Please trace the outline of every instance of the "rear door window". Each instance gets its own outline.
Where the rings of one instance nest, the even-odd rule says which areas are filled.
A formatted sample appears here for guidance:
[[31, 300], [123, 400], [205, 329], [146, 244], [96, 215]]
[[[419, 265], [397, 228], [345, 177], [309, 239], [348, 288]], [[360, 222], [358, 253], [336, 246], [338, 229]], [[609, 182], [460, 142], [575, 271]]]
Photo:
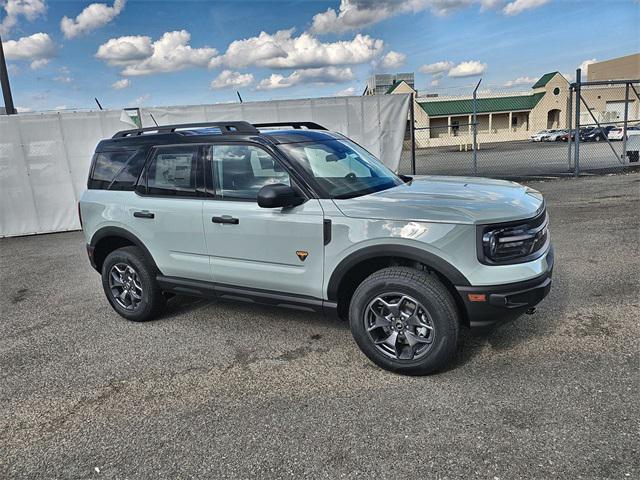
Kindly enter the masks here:
[[197, 196], [197, 186], [201, 179], [198, 173], [198, 157], [199, 147], [191, 145], [184, 146], [162, 147], [156, 149], [147, 169], [147, 193], [153, 195], [190, 196]]

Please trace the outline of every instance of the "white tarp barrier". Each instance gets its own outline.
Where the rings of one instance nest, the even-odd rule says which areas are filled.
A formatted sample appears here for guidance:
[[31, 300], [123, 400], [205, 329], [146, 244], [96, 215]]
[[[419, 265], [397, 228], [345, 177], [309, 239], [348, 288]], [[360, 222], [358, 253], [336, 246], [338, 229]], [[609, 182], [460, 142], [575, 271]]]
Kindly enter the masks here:
[[[115, 132], [131, 128], [120, 121], [121, 110], [107, 111], [75, 112], [0, 116], [0, 237], [73, 230], [80, 228], [76, 204], [85, 188], [90, 162], [97, 143], [102, 139], [111, 137]], [[150, 113], [160, 125], [231, 120], [244, 120], [254, 123], [296, 121], [312, 121], [350, 137], [378, 157], [393, 170], [397, 170], [401, 155], [410, 99], [410, 95], [385, 95], [379, 96], [344, 97], [224, 104], [142, 109], [143, 126], [154, 126]]]

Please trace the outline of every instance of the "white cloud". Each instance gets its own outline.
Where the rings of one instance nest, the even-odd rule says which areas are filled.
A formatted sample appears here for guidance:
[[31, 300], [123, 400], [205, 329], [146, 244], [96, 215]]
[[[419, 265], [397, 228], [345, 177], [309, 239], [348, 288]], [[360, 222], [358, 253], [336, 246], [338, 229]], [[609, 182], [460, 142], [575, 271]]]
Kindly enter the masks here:
[[0, 0], [0, 8], [5, 10], [4, 18], [0, 22], [0, 35], [8, 35], [10, 31], [17, 23], [20, 16], [24, 16], [28, 21], [32, 21], [46, 12], [46, 5], [44, 0]]
[[511, 16], [516, 15], [526, 10], [537, 8], [549, 2], [549, 0], [515, 0], [511, 2], [504, 6], [503, 11], [504, 15]]
[[14, 60], [31, 61], [31, 69], [37, 69], [46, 65], [49, 61], [56, 53], [56, 48], [52, 40], [48, 34], [40, 32], [27, 37], [23, 37], [17, 40], [10, 40], [3, 42], [3, 46], [5, 55], [8, 60]]
[[350, 68], [338, 68], [332, 67], [326, 67], [309, 69], [297, 70], [287, 76], [279, 74], [272, 74], [261, 81], [256, 88], [258, 90], [268, 90], [286, 88], [303, 83], [320, 83], [320, 84], [345, 82], [354, 79], [354, 74]]
[[120, 14], [124, 7], [126, 0], [115, 0], [112, 7], [110, 7], [103, 3], [93, 3], [88, 6], [74, 19], [64, 16], [60, 23], [60, 27], [66, 39], [70, 39], [97, 29], [104, 26]]
[[575, 74], [565, 73], [561, 73], [562, 76], [570, 83], [574, 81]]
[[341, 33], [351, 30], [357, 30], [374, 24], [396, 15], [419, 12], [428, 9], [438, 15], [444, 15], [458, 9], [466, 7], [474, 3], [486, 4], [488, 0], [342, 0], [338, 9], [329, 8], [324, 12], [315, 15], [312, 20], [311, 31], [318, 34], [333, 33]]
[[123, 66], [143, 60], [149, 57], [153, 54], [153, 47], [150, 36], [124, 36], [123, 37], [113, 38], [100, 46], [95, 56], [113, 66]]
[[262, 31], [258, 36], [232, 42], [228, 47], [224, 55], [212, 59], [209, 66], [213, 68], [223, 64], [235, 68], [245, 67], [251, 65], [276, 69], [303, 68], [315, 68], [334, 65], [359, 64], [369, 62], [379, 55], [383, 48], [384, 44], [382, 40], [374, 39], [367, 35], [356, 35], [352, 40], [324, 43], [305, 31], [298, 36], [293, 36], [293, 29], [277, 31], [274, 35]]
[[135, 98], [131, 103], [130, 101], [129, 106], [139, 107], [142, 106], [149, 100], [150, 96], [149, 94], [145, 94]]
[[33, 111], [33, 109], [32, 108], [24, 107], [17, 106], [16, 109], [17, 112], [20, 113], [29, 113]]
[[589, 65], [597, 62], [598, 61], [594, 58], [590, 59], [588, 59], [583, 61], [583, 62], [577, 67], [581, 69], [581, 74], [583, 78], [586, 78], [586, 76], [588, 72], [588, 67]]
[[[482, 12], [498, 8], [505, 4], [505, 0], [341, 0], [338, 9], [330, 8], [323, 12], [317, 14], [312, 18], [311, 32], [316, 34], [337, 33], [361, 29], [397, 15], [415, 13], [428, 10], [437, 15], [446, 15], [457, 10], [472, 6], [479, 5]], [[504, 15], [515, 15], [525, 10], [535, 8], [545, 4], [550, 0], [513, 0], [503, 8]]]
[[125, 78], [118, 80], [111, 85], [111, 88], [117, 90], [128, 88], [131, 84], [130, 80], [126, 78]]
[[189, 45], [191, 34], [185, 30], [166, 32], [160, 39], [152, 43], [151, 38], [146, 36], [128, 36], [111, 39], [99, 47], [95, 56], [111, 65], [124, 67], [121, 75], [130, 76], [148, 75], [150, 74], [172, 72], [194, 67], [206, 67], [217, 53], [216, 49], [207, 47], [199, 48], [194, 48]]
[[440, 81], [439, 79], [434, 79], [430, 81], [430, 86], [435, 87], [437, 87], [439, 85]]
[[531, 85], [535, 83], [538, 79], [537, 77], [533, 77], [523, 76], [524, 77], [519, 77], [515, 79], [507, 81], [504, 85], [506, 87], [511, 87], [521, 85]]
[[41, 58], [43, 59], [38, 59], [31, 62], [30, 64], [30, 68], [34, 70], [38, 69], [43, 68], [49, 64], [50, 60], [51, 59], [45, 58]]
[[65, 104], [61, 104], [63, 105], [58, 105], [54, 107], [54, 110], [64, 110], [68, 109], [67, 105]]
[[406, 55], [402, 53], [394, 51], [390, 51], [384, 55], [381, 61], [381, 67], [385, 69], [395, 69], [400, 67], [404, 65], [406, 60]]
[[486, 70], [487, 64], [476, 61], [466, 61], [458, 64], [452, 68], [448, 72], [448, 76], [453, 77], [464, 77], [475, 76], [483, 74]]
[[54, 78], [55, 81], [62, 83], [68, 84], [72, 83], [74, 79], [71, 76], [63, 74]]
[[219, 89], [241, 87], [249, 86], [254, 80], [253, 74], [243, 74], [228, 70], [224, 70], [218, 75], [219, 76], [210, 83], [210, 88], [215, 89]]
[[352, 96], [356, 94], [356, 88], [354, 87], [347, 87], [349, 88], [342, 89], [335, 93], [335, 96]]
[[453, 62], [447, 61], [441, 61], [430, 64], [422, 65], [419, 69], [420, 72], [428, 74], [437, 74], [449, 71], [454, 65]]

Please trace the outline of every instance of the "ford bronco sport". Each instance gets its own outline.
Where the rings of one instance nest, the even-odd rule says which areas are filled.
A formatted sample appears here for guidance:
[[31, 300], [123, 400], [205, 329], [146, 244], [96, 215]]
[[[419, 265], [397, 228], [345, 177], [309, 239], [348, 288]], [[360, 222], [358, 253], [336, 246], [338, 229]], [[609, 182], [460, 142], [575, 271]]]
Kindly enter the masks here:
[[78, 206], [92, 266], [101, 273], [104, 292], [114, 310], [129, 321], [153, 320], [171, 295], [209, 296], [336, 313], [348, 320], [355, 340], [366, 356], [382, 368], [406, 374], [426, 374], [444, 367], [454, 354], [460, 327], [483, 328], [507, 321], [533, 309], [549, 292], [553, 262], [545, 204], [540, 192], [512, 182], [478, 178], [425, 176], [416, 179], [395, 174], [354, 141], [309, 122], [252, 125], [243, 121], [165, 126], [123, 131], [99, 143], [90, 168], [88, 187]]

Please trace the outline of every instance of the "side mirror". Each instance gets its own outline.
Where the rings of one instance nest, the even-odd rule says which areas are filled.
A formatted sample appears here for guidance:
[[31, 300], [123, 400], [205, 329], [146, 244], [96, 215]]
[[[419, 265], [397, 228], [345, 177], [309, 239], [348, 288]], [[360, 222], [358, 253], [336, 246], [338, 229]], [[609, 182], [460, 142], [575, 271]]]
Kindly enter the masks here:
[[263, 208], [291, 207], [299, 205], [304, 202], [304, 198], [297, 193], [292, 187], [282, 184], [277, 183], [266, 185], [259, 190], [257, 197], [258, 205]]

